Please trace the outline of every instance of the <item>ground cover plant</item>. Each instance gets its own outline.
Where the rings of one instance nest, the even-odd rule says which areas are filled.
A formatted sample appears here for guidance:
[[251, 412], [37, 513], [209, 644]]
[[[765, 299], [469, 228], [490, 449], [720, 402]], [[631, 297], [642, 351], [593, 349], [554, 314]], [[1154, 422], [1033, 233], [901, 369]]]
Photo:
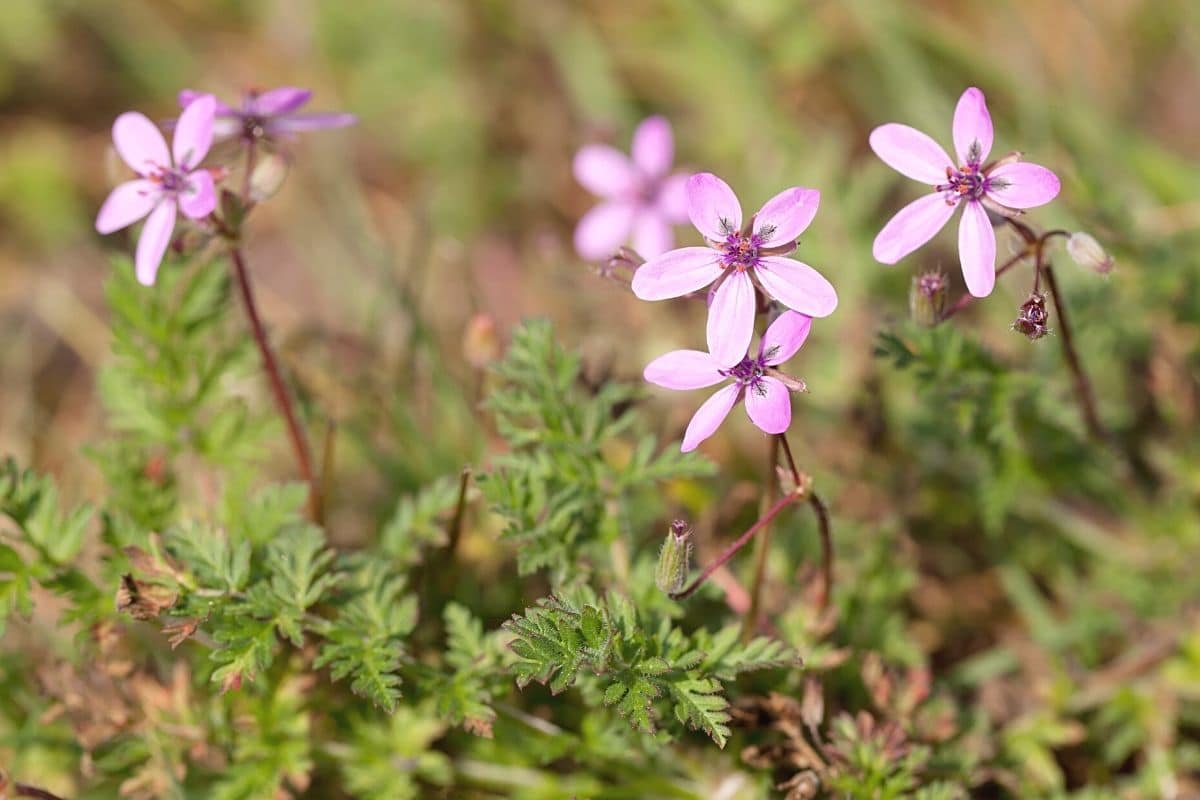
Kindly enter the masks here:
[[0, 798], [1052, 798], [1152, 800], [1200, 796], [1200, 292], [1198, 11], [1189, 3], [918, 5], [883, 3], [474, 3], [158, 4], [13, 2], [0, 12], [0, 112], [12, 132], [0, 150], [0, 680]]

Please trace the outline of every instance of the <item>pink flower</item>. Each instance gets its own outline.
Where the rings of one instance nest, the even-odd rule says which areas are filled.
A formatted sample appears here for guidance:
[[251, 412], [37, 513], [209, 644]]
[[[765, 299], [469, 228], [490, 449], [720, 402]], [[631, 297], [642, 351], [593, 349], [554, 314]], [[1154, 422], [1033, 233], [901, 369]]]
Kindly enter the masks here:
[[205, 218], [214, 210], [217, 201], [212, 173], [198, 167], [211, 146], [216, 101], [210, 94], [195, 100], [182, 114], [175, 128], [171, 150], [155, 125], [142, 113], [126, 112], [117, 117], [113, 127], [113, 138], [117, 153], [139, 176], [114, 188], [100, 209], [95, 224], [98, 233], [108, 234], [147, 218], [137, 245], [135, 262], [137, 279], [144, 285], [152, 285], [173, 231], [178, 210], [191, 219]]
[[791, 358], [802, 346], [810, 331], [812, 317], [786, 310], [766, 329], [755, 357], [746, 354], [736, 366], [722, 368], [722, 362], [709, 353], [693, 350], [672, 351], [656, 359], [645, 368], [644, 377], [649, 382], [669, 389], [684, 390], [711, 387], [729, 378], [733, 381], [712, 395], [693, 416], [684, 435], [681, 450], [688, 453], [714, 433], [738, 401], [744, 399], [748, 416], [757, 427], [769, 434], [783, 433], [789, 427], [791, 419], [790, 389], [802, 389], [803, 383], [780, 373], [775, 367]]
[[837, 307], [837, 295], [832, 285], [811, 266], [784, 256], [795, 250], [797, 237], [809, 226], [818, 209], [820, 192], [802, 187], [788, 188], [765, 203], [744, 229], [740, 203], [728, 185], [715, 175], [705, 173], [693, 176], [687, 183], [688, 211], [692, 224], [708, 239], [708, 246], [675, 249], [647, 262], [633, 275], [632, 288], [635, 295], [643, 300], [660, 300], [682, 296], [717, 283], [711, 294], [706, 336], [710, 353], [723, 367], [737, 364], [745, 354], [752, 338], [756, 306], [756, 287], [790, 309], [814, 317], [828, 316]]
[[[348, 126], [357, 122], [357, 116], [347, 113], [316, 113], [298, 111], [311, 99], [312, 91], [294, 87], [281, 87], [265, 91], [249, 90], [243, 94], [240, 107], [236, 109], [219, 102], [216, 107], [216, 121], [213, 133], [219, 140], [236, 136], [252, 141], [263, 138], [287, 138], [293, 133]], [[178, 100], [181, 108], [186, 109], [196, 99], [207, 95], [186, 88], [179, 93]]]
[[661, 116], [652, 116], [639, 124], [632, 138], [632, 158], [610, 146], [592, 144], [580, 149], [574, 158], [573, 171], [578, 183], [603, 200], [582, 218], [575, 229], [574, 240], [577, 251], [584, 259], [595, 260], [606, 258], [622, 245], [630, 243], [643, 258], [654, 258], [674, 246], [672, 226], [687, 221], [687, 201], [684, 187], [687, 179], [685, 174], [669, 174], [673, 159], [673, 135], [669, 122]]
[[876, 260], [892, 265], [927, 242], [948, 222], [958, 204], [964, 209], [959, 228], [959, 254], [964, 277], [970, 293], [978, 298], [989, 295], [995, 283], [996, 238], [985, 207], [1003, 215], [1015, 215], [1019, 210], [1039, 206], [1051, 201], [1060, 191], [1060, 181], [1052, 171], [1036, 164], [1021, 162], [1019, 152], [985, 165], [993, 140], [993, 127], [982, 91], [973, 87], [966, 90], [958, 102], [953, 121], [953, 138], [960, 166], [956, 167], [941, 147], [929, 136], [903, 124], [886, 124], [875, 129], [870, 136], [870, 146], [883, 161], [903, 175], [933, 186], [934, 193], [916, 200], [899, 211], [876, 236], [873, 251]]

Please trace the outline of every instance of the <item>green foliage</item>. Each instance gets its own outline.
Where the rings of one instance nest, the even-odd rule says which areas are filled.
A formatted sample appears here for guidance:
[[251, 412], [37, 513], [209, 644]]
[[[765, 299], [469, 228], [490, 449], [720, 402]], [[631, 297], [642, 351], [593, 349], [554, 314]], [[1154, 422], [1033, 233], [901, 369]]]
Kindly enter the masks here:
[[[27, 470], [21, 470], [11, 458], [0, 461], [0, 516], [7, 517], [15, 527], [15, 535], [9, 535], [0, 527], [0, 636], [4, 631], [9, 617], [15, 613], [29, 615], [33, 609], [32, 587], [39, 585], [65, 594], [77, 607], [95, 602], [95, 591], [91, 582], [69, 565], [80, 552], [93, 511], [84, 505], [65, 512], [60, 506], [58, 491], [53, 481]], [[13, 544], [3, 543], [9, 537]]]
[[601, 692], [604, 706], [613, 706], [636, 729], [652, 734], [667, 716], [662, 707], [669, 706], [680, 724], [703, 731], [723, 748], [730, 735], [728, 705], [722, 686], [738, 673], [796, 663], [796, 656], [779, 643], [759, 638], [737, 655], [731, 653], [737, 630], [730, 628], [714, 637], [702, 632], [691, 639], [663, 619], [653, 631], [643, 628], [636, 610], [621, 595], [610, 595], [601, 602], [585, 592], [580, 602], [553, 596], [545, 599], [504, 625], [515, 637], [509, 645], [518, 658], [513, 671], [521, 687], [533, 681], [546, 684], [555, 695], [585, 678]]
[[393, 711], [400, 697], [401, 680], [397, 672], [405, 655], [403, 640], [416, 624], [417, 612], [415, 597], [403, 595], [404, 579], [376, 562], [363, 561], [347, 576], [342, 588], [348, 594], [341, 602], [337, 615], [323, 628], [327, 641], [322, 646], [314, 663], [317, 668], [328, 667], [334, 680], [349, 678], [352, 691], [388, 711]]
[[392, 516], [380, 531], [380, 546], [384, 553], [395, 560], [400, 566], [409, 567], [419, 563], [423, 549], [443, 545], [445, 541], [445, 528], [441, 517], [455, 507], [459, 493], [459, 482], [448, 477], [433, 482], [416, 493], [402, 497], [398, 502]]
[[479, 478], [485, 497], [506, 521], [504, 536], [518, 547], [518, 568], [523, 575], [545, 568], [556, 584], [584, 576], [581, 570], [621, 533], [610, 509], [645, 508], [647, 489], [664, 480], [710, 474], [712, 465], [691, 454], [682, 454], [671, 448], [656, 453], [654, 437], [642, 437], [624, 464], [615, 464], [608, 450], [635, 422], [627, 408], [636, 396], [630, 386], [608, 382], [592, 390], [581, 383], [580, 359], [560, 347], [548, 322], [536, 320], [517, 330], [505, 359], [494, 369], [499, 385], [489, 396], [488, 405], [495, 415], [497, 430], [507, 441], [512, 451], [496, 459], [495, 470]]

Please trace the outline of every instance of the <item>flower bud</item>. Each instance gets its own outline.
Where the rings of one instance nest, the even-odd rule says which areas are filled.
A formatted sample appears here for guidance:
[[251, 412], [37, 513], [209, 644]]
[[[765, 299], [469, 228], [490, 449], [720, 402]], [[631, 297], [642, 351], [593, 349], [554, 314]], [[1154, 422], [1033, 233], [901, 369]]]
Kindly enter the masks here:
[[500, 344], [495, 321], [491, 315], [484, 313], [477, 313], [469, 321], [463, 338], [462, 351], [464, 360], [477, 369], [485, 368], [498, 359], [500, 352]]
[[1109, 274], [1115, 265], [1115, 261], [1111, 255], [1107, 253], [1096, 239], [1086, 232], [1075, 232], [1070, 237], [1066, 246], [1067, 252], [1076, 263], [1097, 273], [1103, 275]]
[[249, 183], [250, 187], [250, 197], [253, 202], [258, 203], [270, 198], [279, 190], [287, 177], [289, 166], [286, 158], [276, 153], [268, 153], [260, 156], [252, 171]]
[[691, 537], [690, 525], [681, 520], [675, 520], [672, 524], [662, 548], [656, 570], [656, 583], [659, 589], [668, 594], [678, 593], [683, 587], [690, 569]]
[[939, 271], [932, 271], [913, 278], [909, 297], [911, 318], [918, 324], [930, 328], [940, 322], [945, 306], [948, 290], [948, 282], [945, 275]]
[[1050, 332], [1046, 324], [1048, 317], [1045, 305], [1045, 295], [1036, 292], [1031, 294], [1019, 310], [1019, 315], [1012, 327], [1032, 341], [1041, 338]]

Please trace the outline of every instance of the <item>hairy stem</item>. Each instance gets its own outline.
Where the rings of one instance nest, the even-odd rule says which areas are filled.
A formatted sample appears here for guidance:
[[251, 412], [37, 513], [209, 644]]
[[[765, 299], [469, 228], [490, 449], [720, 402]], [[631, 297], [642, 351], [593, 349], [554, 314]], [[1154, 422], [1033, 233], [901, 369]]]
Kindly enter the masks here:
[[270, 346], [258, 312], [244, 257], [239, 247], [233, 246], [230, 250], [234, 271], [250, 324], [253, 336], [259, 351], [275, 402], [284, 419], [301, 478], [309, 485], [308, 507], [311, 518], [319, 523], [321, 519], [320, 499], [309, 447], [304, 431], [301, 427], [275, 357]]
[[[762, 535], [756, 546], [754, 574], [750, 590], [750, 603], [748, 611], [744, 617], [741, 635], [743, 642], [749, 641], [754, 635], [760, 613], [763, 585], [765, 581], [766, 563], [770, 546], [771, 530], [769, 525], [763, 527]], [[771, 437], [764, 491], [760, 508], [760, 516], [774, 502], [778, 484], [776, 473], [781, 440], [786, 441], [783, 434]]]
[[670, 594], [671, 599], [681, 600], [691, 596], [705, 581], [712, 573], [726, 563], [759, 532], [771, 523], [774, 518], [789, 505], [804, 498], [804, 492], [798, 489], [786, 494], [772, 505], [757, 521], [732, 543], [714, 560], [708, 564], [697, 578], [688, 586], [679, 592]]
[[823, 614], [828, 607], [832, 595], [833, 579], [833, 562], [834, 558], [830, 523], [827, 508], [818, 495], [810, 492], [809, 501], [817, 518], [822, 554], [822, 578], [820, 594], [818, 596], [817, 609], [819, 614]]

